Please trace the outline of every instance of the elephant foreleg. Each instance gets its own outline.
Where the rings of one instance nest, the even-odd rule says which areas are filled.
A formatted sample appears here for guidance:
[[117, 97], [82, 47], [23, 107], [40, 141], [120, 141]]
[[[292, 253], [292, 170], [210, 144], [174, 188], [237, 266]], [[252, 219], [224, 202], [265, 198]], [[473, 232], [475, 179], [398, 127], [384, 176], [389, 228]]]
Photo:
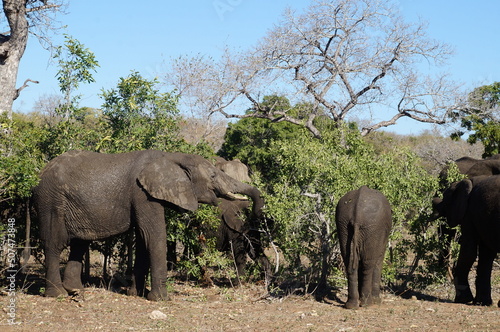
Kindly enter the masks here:
[[89, 245], [89, 241], [82, 240], [78, 239], [72, 239], [70, 245], [70, 252], [69, 259], [64, 272], [64, 280], [63, 285], [66, 290], [71, 294], [83, 289], [83, 285], [81, 280], [81, 276], [83, 264], [83, 257], [86, 252]]
[[265, 276], [266, 283], [270, 282], [272, 275], [272, 271], [271, 264], [267, 256], [265, 255], [260, 238], [260, 235], [258, 231], [253, 232], [249, 232], [248, 237], [247, 244], [245, 249], [249, 256], [253, 261], [256, 261], [264, 273], [264, 278]]
[[163, 234], [156, 234], [147, 241], [146, 242], [146, 247], [150, 261], [151, 275], [151, 291], [147, 295], [147, 299], [153, 301], [164, 300], [168, 300], [166, 288], [167, 273], [166, 248], [166, 234], [165, 227], [163, 227]]
[[491, 296], [491, 273], [493, 265], [493, 262], [496, 257], [497, 253], [484, 246], [480, 245], [479, 248], [479, 256], [477, 270], [477, 274], [475, 283], [476, 287], [476, 296], [473, 303], [480, 305], [489, 306], [493, 303]]
[[174, 240], [167, 240], [167, 269], [170, 270], [174, 270], [177, 260], [176, 245], [176, 241]]
[[239, 236], [230, 241], [230, 246], [237, 271], [237, 276], [234, 282], [237, 286], [240, 282], [240, 278], [245, 275], [246, 271], [246, 253], [245, 246], [243, 241], [247, 241], [241, 236]]

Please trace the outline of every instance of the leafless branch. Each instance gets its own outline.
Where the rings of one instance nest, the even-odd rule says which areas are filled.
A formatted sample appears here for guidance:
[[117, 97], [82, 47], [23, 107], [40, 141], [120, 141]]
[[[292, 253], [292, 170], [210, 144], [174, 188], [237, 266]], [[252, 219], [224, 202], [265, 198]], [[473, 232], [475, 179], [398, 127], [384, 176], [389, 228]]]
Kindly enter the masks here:
[[27, 83], [29, 82], [37, 84], [39, 84], [39, 81], [35, 81], [30, 79], [26, 79], [24, 83], [21, 87], [16, 90], [16, 94], [15, 95], [14, 100], [18, 98], [22, 90], [29, 86], [28, 85]]
[[[336, 123], [344, 122], [354, 110], [366, 115], [368, 108], [384, 114], [385, 119], [362, 129], [364, 135], [380, 128], [396, 124], [404, 116], [420, 122], [442, 124], [448, 113], [459, 105], [460, 88], [439, 74], [432, 77], [419, 73], [419, 62], [425, 61], [432, 65], [437, 65], [445, 61], [451, 53], [448, 46], [428, 38], [425, 23], [407, 24], [400, 16], [390, 0], [371, 1], [367, 0], [314, 0], [304, 14], [298, 14], [290, 10], [284, 13], [282, 20], [257, 46], [241, 55], [226, 51], [220, 61], [199, 57], [182, 59], [171, 69], [166, 81], [181, 92], [182, 98], [190, 106], [211, 115], [217, 113], [227, 118], [257, 117], [277, 122], [284, 121], [307, 127], [315, 137], [321, 137], [321, 132], [314, 125], [314, 119], [320, 114], [326, 114]], [[263, 106], [261, 97], [272, 94], [285, 96], [296, 102], [308, 101], [311, 106], [309, 115], [298, 118], [286, 110], [277, 110], [267, 105]]]
[[45, 10], [58, 8], [61, 6], [57, 4], [47, 4], [49, 5], [45, 5], [36, 7], [28, 8], [26, 9], [26, 13], [30, 13], [39, 11], [43, 11]]

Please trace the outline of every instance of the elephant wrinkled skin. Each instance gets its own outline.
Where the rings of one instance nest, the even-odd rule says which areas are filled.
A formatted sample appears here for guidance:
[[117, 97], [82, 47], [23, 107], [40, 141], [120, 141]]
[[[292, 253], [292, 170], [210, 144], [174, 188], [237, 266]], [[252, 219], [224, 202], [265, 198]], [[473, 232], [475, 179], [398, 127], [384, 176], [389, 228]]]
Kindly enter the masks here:
[[[165, 283], [167, 270], [166, 249], [166, 230], [164, 216], [164, 207], [193, 211], [197, 209], [199, 203], [217, 205], [219, 197], [231, 197], [235, 194], [248, 195], [253, 201], [253, 214], [259, 216], [263, 203], [260, 193], [256, 188], [229, 177], [201, 156], [179, 153], [169, 153], [158, 151], [149, 150], [118, 154], [104, 154], [85, 151], [71, 151], [63, 154], [50, 161], [41, 173], [41, 182], [33, 190], [33, 201], [39, 220], [41, 238], [44, 244], [47, 286], [45, 296], [57, 296], [75, 292], [83, 288], [80, 276], [83, 256], [91, 240], [99, 240], [122, 233], [134, 227], [136, 231], [137, 249], [131, 294], [146, 295], [145, 277], [150, 269], [151, 275], [151, 290], [146, 297], [151, 300], [167, 299]], [[70, 246], [70, 254], [62, 282], [59, 270], [60, 253], [68, 245]]]
[[[454, 272], [454, 281], [456, 293], [454, 302], [461, 303], [467, 303], [472, 302], [479, 305], [492, 305], [491, 290], [491, 274], [493, 262], [500, 250], [500, 175], [493, 175], [489, 176], [477, 176], [454, 183], [443, 193], [443, 198], [434, 198], [433, 205], [437, 214], [446, 218], [450, 227], [461, 226], [460, 252]], [[471, 268], [478, 257], [478, 263], [476, 281], [476, 295], [474, 298], [467, 279]]]
[[381, 303], [380, 295], [381, 271], [389, 234], [392, 226], [392, 216], [390, 204], [384, 195], [379, 191], [363, 186], [357, 190], [350, 191], [339, 200], [336, 210], [336, 222], [342, 256], [346, 270], [348, 281], [348, 299], [345, 305], [346, 309], [355, 309], [360, 306], [366, 306]]

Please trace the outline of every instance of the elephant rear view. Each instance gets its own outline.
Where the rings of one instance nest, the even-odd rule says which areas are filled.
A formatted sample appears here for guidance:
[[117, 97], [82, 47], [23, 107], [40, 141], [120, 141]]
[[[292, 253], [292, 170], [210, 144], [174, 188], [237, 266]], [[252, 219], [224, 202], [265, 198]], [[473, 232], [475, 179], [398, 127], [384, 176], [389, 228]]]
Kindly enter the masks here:
[[351, 309], [380, 303], [381, 270], [389, 235], [392, 225], [391, 207], [386, 197], [379, 191], [363, 186], [357, 190], [350, 191], [339, 200], [336, 211], [336, 222], [342, 256], [346, 270], [348, 281], [348, 299], [344, 307]]

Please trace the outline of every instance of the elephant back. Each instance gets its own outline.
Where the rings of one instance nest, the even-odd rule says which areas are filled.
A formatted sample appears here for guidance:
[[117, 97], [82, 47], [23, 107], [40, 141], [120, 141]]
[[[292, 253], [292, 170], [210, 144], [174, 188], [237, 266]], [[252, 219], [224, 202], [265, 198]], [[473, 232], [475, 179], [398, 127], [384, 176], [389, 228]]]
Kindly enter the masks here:
[[363, 186], [357, 191], [358, 198], [357, 196], [354, 214], [354, 219], [360, 223], [360, 227], [366, 228], [386, 223], [392, 223], [390, 204], [385, 196], [380, 191]]

